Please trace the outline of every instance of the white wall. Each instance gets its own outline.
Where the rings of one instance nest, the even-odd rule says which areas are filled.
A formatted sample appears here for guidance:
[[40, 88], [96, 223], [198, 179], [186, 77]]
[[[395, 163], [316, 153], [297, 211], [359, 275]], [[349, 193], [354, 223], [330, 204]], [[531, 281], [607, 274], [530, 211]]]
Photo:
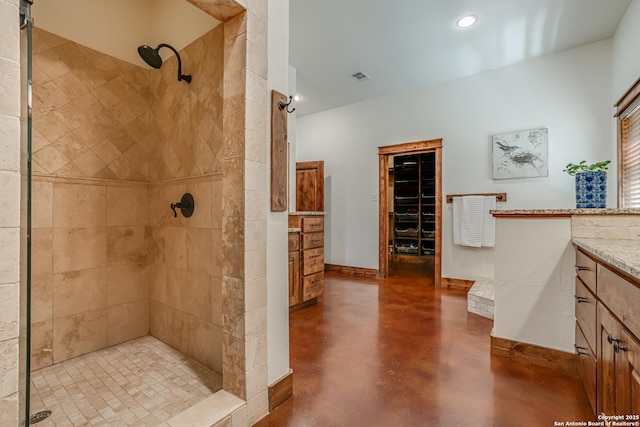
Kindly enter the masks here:
[[[325, 255], [327, 263], [378, 269], [378, 206], [372, 195], [378, 194], [378, 146], [443, 137], [443, 194], [486, 192], [508, 192], [508, 202], [499, 208], [569, 208], [575, 206], [573, 179], [561, 171], [567, 163], [581, 160], [594, 161], [609, 158], [611, 141], [610, 86], [611, 41], [607, 40], [554, 54], [534, 60], [433, 86], [384, 97], [298, 118], [297, 141], [297, 161], [325, 160], [325, 207], [328, 211]], [[549, 178], [493, 180], [491, 174], [491, 150], [490, 135], [545, 126], [549, 129]], [[469, 279], [494, 275], [494, 249], [466, 249], [451, 244], [451, 205], [443, 205], [442, 277]]]
[[[267, 325], [268, 347], [268, 384], [270, 385], [285, 375], [289, 372], [289, 327], [288, 294], [288, 212], [269, 212], [267, 220]], [[269, 53], [268, 72], [269, 106], [272, 89], [284, 94], [288, 93], [289, 83], [288, 73], [289, 19], [289, 0], [269, 0], [268, 7], [269, 12], [268, 29], [268, 49]], [[271, 134], [269, 120], [267, 134]]]
[[[155, 46], [161, 43], [168, 43], [178, 50], [184, 47], [218, 25], [218, 21], [185, 0], [111, 0], [107, 1], [95, 0], [45, 0], [34, 2], [33, 11], [36, 26], [43, 29], [112, 56], [140, 66], [146, 66], [137, 54], [137, 47], [144, 44]], [[172, 55], [171, 50], [163, 49], [159, 52], [165, 60]], [[188, 64], [183, 64], [185, 73], [190, 74]]]
[[[640, 0], [633, 0], [630, 4], [624, 16], [617, 29], [613, 39], [612, 56], [612, 97], [610, 103], [612, 117], [615, 111], [613, 106], [640, 76], [640, 57], [637, 53], [640, 40], [640, 26], [637, 25], [640, 20]], [[615, 125], [615, 119], [612, 118], [612, 140], [617, 142], [617, 128]], [[613, 143], [611, 149], [610, 159], [617, 159], [617, 144]], [[615, 166], [610, 169], [610, 176], [617, 176], [617, 168]], [[610, 187], [611, 194], [615, 195], [617, 191], [617, 184], [613, 187]]]
[[619, 25], [613, 38], [612, 59], [612, 93], [614, 102], [618, 100], [640, 76], [640, 55], [637, 55], [638, 47], [640, 40], [640, 27], [637, 22], [640, 22], [640, 0], [633, 0], [630, 4], [625, 15]]
[[494, 324], [493, 336], [568, 352], [573, 351], [575, 325], [574, 306], [575, 251], [571, 242], [571, 218], [498, 218], [496, 226], [496, 262]]
[[[289, 175], [288, 179], [289, 185], [288, 189], [289, 191], [289, 211], [296, 211], [296, 160], [297, 118], [296, 113], [288, 115], [288, 131], [289, 163]], [[289, 66], [289, 90], [288, 95], [295, 96], [297, 88], [297, 70], [293, 67]]]

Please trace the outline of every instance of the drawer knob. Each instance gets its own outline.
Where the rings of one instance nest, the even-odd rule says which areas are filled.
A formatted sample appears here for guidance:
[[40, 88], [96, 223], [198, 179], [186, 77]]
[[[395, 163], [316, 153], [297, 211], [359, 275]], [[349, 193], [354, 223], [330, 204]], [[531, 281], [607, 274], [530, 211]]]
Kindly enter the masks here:
[[577, 303], [585, 303], [589, 302], [589, 299], [585, 297], [577, 296], [579, 295], [574, 295], [575, 298]]
[[615, 341], [614, 340], [611, 334], [608, 334], [607, 336], [607, 340], [609, 344], [611, 344]]
[[622, 345], [619, 344], [619, 340], [614, 340], [614, 342], [613, 344], [615, 353], [617, 353], [620, 351], [625, 351], [626, 353], [627, 349], [626, 346]]
[[582, 271], [589, 270], [589, 268], [585, 266], [581, 266], [577, 265], [575, 267], [576, 271]]
[[313, 259], [320, 258], [320, 255], [313, 255], [315, 256], [310, 256], [310, 259]]

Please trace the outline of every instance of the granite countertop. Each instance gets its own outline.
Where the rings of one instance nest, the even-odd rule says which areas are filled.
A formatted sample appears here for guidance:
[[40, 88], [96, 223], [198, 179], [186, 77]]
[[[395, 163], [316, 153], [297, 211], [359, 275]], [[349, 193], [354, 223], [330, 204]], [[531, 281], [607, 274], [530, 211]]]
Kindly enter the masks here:
[[614, 209], [593, 208], [583, 209], [578, 209], [574, 208], [572, 209], [524, 209], [502, 210], [491, 210], [490, 213], [494, 215], [505, 216], [558, 216], [581, 215], [640, 215], [640, 208]]
[[[323, 216], [327, 215], [327, 212], [313, 211], [303, 211], [297, 212], [299, 211], [295, 211], [293, 212], [289, 212], [289, 215], [296, 215], [315, 216]], [[640, 208], [638, 211], [640, 212]]]
[[591, 253], [595, 256], [640, 280], [640, 242], [636, 240], [608, 239], [598, 239], [574, 238], [572, 240], [575, 245]]
[[289, 227], [288, 230], [289, 233], [300, 232], [301, 232], [301, 228], [295, 228]]

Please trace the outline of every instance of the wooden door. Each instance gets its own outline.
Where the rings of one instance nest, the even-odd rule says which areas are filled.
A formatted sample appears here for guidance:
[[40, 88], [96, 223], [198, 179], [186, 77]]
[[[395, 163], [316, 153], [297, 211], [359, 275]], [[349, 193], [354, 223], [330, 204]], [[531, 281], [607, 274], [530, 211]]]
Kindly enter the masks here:
[[616, 407], [616, 354], [612, 343], [614, 338], [619, 338], [621, 333], [619, 323], [601, 303], [598, 303], [598, 327], [599, 331], [597, 356], [598, 362], [598, 413], [604, 413], [608, 415], [618, 414]]
[[289, 293], [289, 306], [291, 306], [301, 302], [300, 295], [300, 260], [299, 251], [293, 252], [288, 252], [288, 271]]
[[[617, 372], [617, 414], [627, 414], [640, 415], [640, 343], [629, 334], [628, 332], [624, 331], [617, 356], [620, 360], [619, 367], [619, 372]], [[637, 419], [627, 421], [640, 421]]]
[[310, 161], [308, 162], [300, 162], [296, 163], [296, 211], [301, 212], [320, 212], [324, 211], [324, 161]]

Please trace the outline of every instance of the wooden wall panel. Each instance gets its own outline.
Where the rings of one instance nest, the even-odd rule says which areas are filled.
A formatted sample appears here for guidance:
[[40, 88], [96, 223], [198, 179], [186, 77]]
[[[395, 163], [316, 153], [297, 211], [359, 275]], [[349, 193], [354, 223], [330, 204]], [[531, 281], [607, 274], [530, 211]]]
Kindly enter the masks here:
[[272, 115], [271, 120], [271, 211], [286, 211], [288, 207], [287, 194], [288, 178], [288, 156], [287, 133], [287, 110], [279, 108], [280, 103], [287, 104], [287, 96], [273, 90], [272, 94], [271, 111]]

